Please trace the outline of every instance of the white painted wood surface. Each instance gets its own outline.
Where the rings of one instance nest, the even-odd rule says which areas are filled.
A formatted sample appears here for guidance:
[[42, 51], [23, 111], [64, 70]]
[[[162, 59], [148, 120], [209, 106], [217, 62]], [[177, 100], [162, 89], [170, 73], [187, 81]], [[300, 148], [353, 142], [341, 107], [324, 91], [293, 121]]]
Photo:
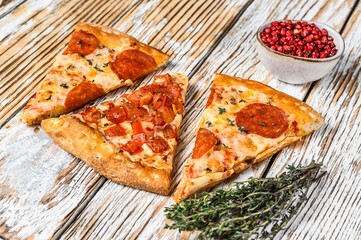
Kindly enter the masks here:
[[[114, 27], [127, 32], [143, 41], [171, 54], [172, 59], [167, 66], [129, 89], [122, 89], [97, 100], [95, 104], [149, 83], [154, 75], [163, 72], [192, 74], [186, 101], [185, 115], [180, 134], [181, 142], [177, 151], [171, 187], [173, 191], [179, 181], [184, 161], [191, 153], [194, 143], [195, 130], [207, 98], [214, 71], [261, 81], [300, 99], [304, 98], [311, 85], [291, 85], [280, 82], [265, 70], [258, 60], [254, 44], [254, 35], [258, 25], [268, 20], [285, 18], [310, 20], [326, 22], [339, 31], [347, 20], [355, 1], [316, 1], [254, 1], [249, 4], [245, 1], [172, 1], [150, 0], [146, 1], [110, 1], [103, 5], [85, 1], [78, 3], [68, 1], [44, 7], [32, 5], [35, 1], [13, 1], [4, 7], [0, 7], [0, 16], [12, 4], [31, 5], [39, 13], [11, 23], [19, 29], [19, 34], [14, 30], [0, 41], [0, 59], [10, 61], [13, 65], [10, 69], [0, 66], [1, 78], [0, 102], [4, 107], [0, 113], [1, 119], [0, 123], [16, 112], [32, 93], [51, 63], [53, 57], [63, 46], [77, 21], [86, 19], [93, 22], [108, 25], [115, 23]], [[23, 239], [27, 238], [46, 239], [56, 236], [67, 239], [193, 239], [195, 234], [164, 230], [165, 218], [163, 212], [164, 207], [174, 203], [170, 197], [165, 197], [116, 184], [101, 177], [81, 162], [59, 148], [41, 129], [26, 126], [18, 122], [16, 115], [0, 131], [0, 236], [11, 239]], [[307, 99], [311, 106], [326, 116], [326, 124], [320, 131], [285, 149], [278, 155], [268, 175], [278, 174], [289, 163], [308, 163], [312, 160], [322, 159], [331, 174], [310, 191], [310, 199], [292, 221], [288, 230], [279, 234], [278, 239], [361, 239], [360, 185], [361, 177], [358, 172], [361, 167], [360, 101], [360, 36], [354, 32], [361, 30], [360, 3], [343, 31], [348, 46], [344, 57], [331, 74], [318, 82]], [[220, 186], [252, 176], [260, 177], [270, 161], [266, 160]], [[219, 43], [215, 41], [243, 8], [247, 8]], [[23, 44], [31, 44], [41, 50], [54, 48], [41, 54], [18, 48]], [[70, 17], [66, 15], [68, 10], [83, 7]], [[216, 42], [218, 44], [209, 56], [205, 55]], [[19, 51], [13, 57], [8, 53], [15, 49]], [[36, 16], [46, 16], [47, 22]], [[44, 10], [53, 13], [49, 17]], [[32, 36], [38, 41], [30, 41]], [[30, 62], [20, 64], [30, 58]], [[15, 76], [15, 84], [10, 83]], [[46, 42], [41, 40], [49, 36]], [[27, 64], [33, 64], [30, 70]], [[84, 210], [77, 216], [84, 205]]]

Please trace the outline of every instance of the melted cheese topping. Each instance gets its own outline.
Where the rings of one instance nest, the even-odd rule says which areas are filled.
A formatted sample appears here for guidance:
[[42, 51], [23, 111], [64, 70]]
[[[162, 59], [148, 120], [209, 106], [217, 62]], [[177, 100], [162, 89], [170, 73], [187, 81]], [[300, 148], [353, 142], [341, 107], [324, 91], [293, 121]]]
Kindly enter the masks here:
[[[132, 161], [141, 163], [143, 166], [154, 167], [158, 169], [166, 169], [170, 171], [172, 170], [173, 161], [175, 150], [177, 146], [177, 140], [173, 138], [167, 139], [164, 135], [164, 126], [155, 126], [155, 136], [160, 136], [168, 143], [169, 147], [168, 149], [161, 153], [157, 153], [153, 152], [151, 148], [145, 143], [142, 145], [143, 151], [136, 154], [132, 155], [125, 151], [122, 152]], [[71, 115], [77, 118], [91, 127], [96, 129], [102, 133], [105, 137], [107, 141], [115, 145], [120, 150], [119, 146], [127, 143], [132, 140], [133, 132], [131, 124], [129, 120], [127, 120], [119, 124], [126, 130], [126, 134], [122, 136], [112, 136], [114, 137], [105, 136], [104, 131], [108, 128], [116, 125], [108, 120], [105, 116], [104, 111], [108, 109], [108, 105], [111, 103], [116, 106], [129, 102], [126, 98], [121, 96], [113, 101], [105, 102], [95, 107], [101, 114], [102, 118], [99, 124], [85, 122], [80, 114]], [[174, 74], [176, 75], [172, 75], [172, 79], [176, 81], [181, 87], [182, 102], [184, 102], [185, 95], [187, 87], [187, 78], [179, 74]], [[182, 115], [177, 112], [174, 120], [169, 124], [178, 131], [180, 124], [182, 120]], [[147, 106], [141, 106], [148, 110], [149, 110]], [[162, 82], [156, 80], [154, 82]]]
[[[215, 90], [213, 99], [210, 105], [204, 111], [199, 128], [205, 128], [213, 132], [219, 141], [216, 146], [211, 149], [199, 159], [188, 159], [188, 164], [191, 174], [190, 178], [201, 177], [207, 174], [212, 175], [218, 172], [224, 172], [233, 168], [239, 164], [251, 159], [255, 159], [260, 154], [266, 150], [275, 146], [287, 137], [294, 134], [291, 124], [290, 124], [289, 129], [277, 138], [267, 138], [256, 134], [243, 132], [236, 124], [236, 113], [249, 104], [256, 103], [273, 104], [269, 101], [271, 96], [249, 90], [243, 87], [228, 87], [214, 86]], [[288, 114], [287, 116], [289, 123], [291, 123], [293, 117]]]
[[83, 56], [77, 53], [69, 53], [64, 55], [61, 53], [56, 56], [55, 62], [37, 92], [36, 96], [29, 100], [27, 106], [22, 113], [21, 120], [25, 122], [38, 121], [47, 117], [59, 115], [66, 112], [65, 101], [68, 93], [82, 82], [91, 82], [100, 85], [106, 93], [125, 85], [131, 85], [134, 83], [129, 79], [119, 79], [117, 75], [113, 72], [109, 64], [111, 62], [116, 58], [116, 55], [127, 49], [132, 49], [132, 47], [126, 46], [120, 46], [115, 49], [109, 49], [105, 47], [95, 49], [94, 52], [86, 56]]

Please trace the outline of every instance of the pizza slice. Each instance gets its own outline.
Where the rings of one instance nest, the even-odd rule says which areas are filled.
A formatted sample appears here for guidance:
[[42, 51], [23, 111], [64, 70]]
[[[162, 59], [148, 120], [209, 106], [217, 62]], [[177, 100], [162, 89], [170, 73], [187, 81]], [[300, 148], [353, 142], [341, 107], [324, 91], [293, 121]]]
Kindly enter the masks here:
[[187, 160], [187, 164], [183, 172], [182, 178], [174, 195], [174, 200], [178, 202], [207, 187], [213, 186], [223, 181], [231, 176], [248, 168], [253, 164], [261, 161], [304, 136], [316, 130], [322, 126], [324, 119], [318, 113], [305, 103], [259, 82], [217, 74], [199, 126], [192, 158]]
[[82, 112], [69, 116], [64, 114], [58, 118], [45, 119], [41, 122], [41, 126], [48, 135], [65, 150], [79, 158], [101, 175], [115, 182], [164, 195], [168, 194], [169, 190], [173, 159], [178, 142], [178, 131], [181, 123], [188, 80], [185, 76], [178, 74], [171, 75], [167, 74], [156, 76], [153, 84], [145, 86], [129, 94], [125, 94], [113, 101], [105, 102], [97, 106], [87, 107]]
[[78, 23], [66, 49], [57, 55], [53, 65], [34, 96], [29, 101], [21, 113], [20, 120], [30, 125], [34, 124], [38, 124], [44, 119], [60, 115], [73, 110], [113, 90], [126, 85], [131, 85], [133, 81], [150, 73], [166, 63], [169, 58], [169, 56], [156, 49], [142, 43], [127, 34], [119, 32], [110, 28], [88, 23]]

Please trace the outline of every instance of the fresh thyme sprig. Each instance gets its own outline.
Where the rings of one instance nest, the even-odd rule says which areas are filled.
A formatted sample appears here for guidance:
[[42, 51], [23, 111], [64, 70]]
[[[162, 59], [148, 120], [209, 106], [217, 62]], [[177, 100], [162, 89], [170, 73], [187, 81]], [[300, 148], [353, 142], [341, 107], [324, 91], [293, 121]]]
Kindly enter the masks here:
[[219, 239], [268, 239], [274, 237], [286, 224], [304, 198], [303, 190], [307, 189], [311, 183], [315, 181], [322, 176], [325, 172], [318, 176], [318, 171], [322, 164], [311, 163], [310, 165], [304, 167], [300, 166], [287, 166], [288, 171], [275, 178], [263, 178], [257, 179], [252, 177], [248, 181], [242, 182], [238, 182], [226, 189], [218, 189], [211, 193], [205, 192], [186, 200], [181, 203], [165, 208], [166, 218], [174, 220], [173, 224], [164, 226], [168, 229], [177, 229], [180, 231], [201, 231], [198, 237], [200, 239], [212, 238]]

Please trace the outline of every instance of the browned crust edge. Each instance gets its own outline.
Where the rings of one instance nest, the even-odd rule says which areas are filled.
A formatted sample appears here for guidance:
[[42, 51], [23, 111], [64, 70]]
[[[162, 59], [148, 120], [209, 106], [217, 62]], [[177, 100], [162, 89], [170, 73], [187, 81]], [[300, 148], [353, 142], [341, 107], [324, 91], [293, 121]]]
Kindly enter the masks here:
[[296, 118], [300, 124], [305, 123], [300, 126], [300, 130], [298, 133], [299, 136], [303, 136], [308, 134], [316, 130], [322, 126], [324, 119], [320, 114], [311, 107], [298, 99], [291, 96], [285, 93], [279, 91], [269, 86], [259, 82], [230, 76], [221, 74], [216, 74], [213, 85], [220, 86], [242, 86], [254, 91], [259, 92], [272, 97], [272, 102], [278, 107], [289, 112], [294, 113]]
[[99, 132], [76, 119], [67, 115], [63, 115], [58, 118], [52, 118], [41, 121], [41, 125], [45, 132], [58, 144], [66, 151], [77, 157], [101, 175], [115, 182], [129, 186], [163, 195], [168, 195], [171, 178], [170, 177], [170, 171], [143, 166], [139, 163], [131, 161], [127, 156], [117, 151], [117, 147], [106, 141]]
[[[306, 123], [303, 129], [295, 136], [287, 137], [277, 145], [258, 154], [256, 158], [249, 164], [245, 162], [241, 162], [237, 164], [231, 169], [229, 173], [225, 174], [220, 173], [215, 177], [208, 174], [196, 179], [181, 179], [181, 181], [177, 187], [173, 198], [175, 202], [180, 203], [181, 199], [185, 199], [196, 193], [201, 191], [206, 188], [214, 186], [232, 176], [233, 174], [242, 172], [254, 164], [260, 162], [278, 152], [285, 147], [297, 141], [302, 137], [316, 130], [321, 127], [324, 121], [323, 117], [307, 104], [297, 99], [282, 92], [280, 92], [262, 83], [256, 81], [239, 78], [221, 74], [216, 74], [213, 85], [220, 86], [243, 86], [249, 89], [275, 97], [274, 98], [280, 108], [287, 108], [287, 110], [295, 112], [297, 119], [303, 119]], [[184, 193], [185, 188], [191, 191], [187, 194]], [[201, 125], [204, 121], [203, 114], [200, 123]]]

